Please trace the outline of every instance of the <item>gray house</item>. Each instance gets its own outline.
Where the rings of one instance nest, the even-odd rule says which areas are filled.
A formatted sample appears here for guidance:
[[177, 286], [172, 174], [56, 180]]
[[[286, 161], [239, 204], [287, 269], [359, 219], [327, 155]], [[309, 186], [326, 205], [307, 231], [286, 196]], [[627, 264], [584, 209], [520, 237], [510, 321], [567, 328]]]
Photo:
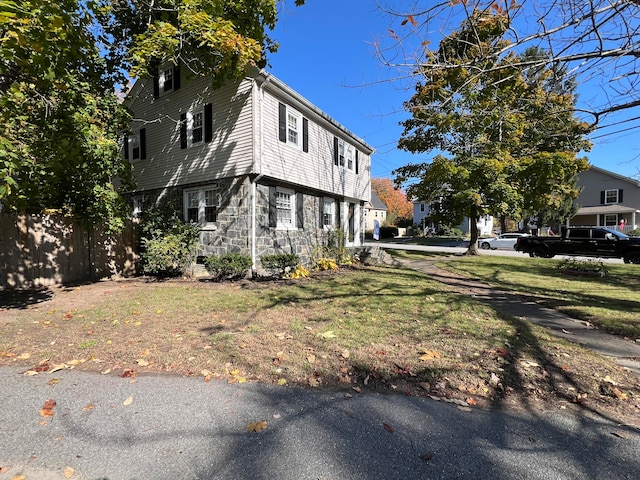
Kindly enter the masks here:
[[576, 204], [580, 206], [578, 212], [570, 222], [571, 226], [607, 226], [624, 232], [628, 232], [640, 227], [640, 181], [611, 172], [591, 165], [589, 169], [579, 174], [578, 181], [581, 192], [576, 200]]
[[387, 207], [373, 190], [371, 192], [371, 200], [365, 204], [364, 212], [365, 216], [365, 231], [370, 232], [374, 230], [374, 226], [376, 219], [381, 227], [384, 224], [387, 216], [388, 209]]
[[209, 78], [188, 79], [185, 69], [167, 66], [158, 70], [157, 76], [137, 81], [125, 101], [134, 117], [125, 141], [125, 155], [132, 164], [137, 185], [136, 190], [129, 193], [135, 213], [168, 200], [179, 205], [186, 221], [199, 223], [202, 229], [199, 256], [237, 252], [251, 255], [255, 269], [262, 255], [275, 253], [296, 253], [306, 262], [315, 247], [322, 244], [330, 230], [343, 229], [348, 246], [361, 246], [364, 238], [364, 204], [370, 200], [370, 159], [373, 149], [361, 139], [268, 72], [256, 70], [241, 80], [213, 90]]

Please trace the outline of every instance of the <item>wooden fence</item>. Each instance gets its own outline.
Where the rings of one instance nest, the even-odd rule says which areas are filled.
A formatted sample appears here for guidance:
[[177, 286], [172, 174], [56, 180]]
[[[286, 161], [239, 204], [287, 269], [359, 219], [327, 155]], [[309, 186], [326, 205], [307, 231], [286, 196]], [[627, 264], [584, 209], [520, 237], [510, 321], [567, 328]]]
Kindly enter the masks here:
[[16, 215], [0, 214], [0, 289], [17, 288], [29, 288], [59, 284], [75, 284], [115, 276], [129, 276], [136, 273], [137, 249], [136, 227], [131, 223], [120, 235], [106, 235], [102, 227], [97, 226], [91, 230], [86, 229], [72, 219], [59, 216], [37, 215]]

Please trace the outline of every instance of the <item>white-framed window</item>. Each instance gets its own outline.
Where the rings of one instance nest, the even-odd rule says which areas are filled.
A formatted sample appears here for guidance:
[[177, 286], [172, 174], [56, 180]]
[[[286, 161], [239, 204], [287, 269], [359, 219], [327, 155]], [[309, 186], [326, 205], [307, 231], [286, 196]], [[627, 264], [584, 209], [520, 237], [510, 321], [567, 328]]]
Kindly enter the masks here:
[[288, 189], [278, 188], [276, 192], [277, 225], [277, 228], [284, 229], [292, 229], [296, 228], [296, 207], [295, 203], [296, 199], [295, 191]]
[[352, 171], [355, 170], [355, 148], [342, 140], [338, 140], [338, 165]]
[[216, 222], [217, 218], [218, 194], [218, 185], [212, 185], [195, 189], [184, 190], [184, 210], [185, 220], [190, 223], [197, 223], [201, 225], [210, 225]]
[[324, 198], [323, 203], [323, 229], [330, 229], [335, 227], [335, 210], [336, 212], [335, 204], [335, 200], [331, 198]]
[[617, 189], [612, 189], [610, 190], [605, 190], [605, 202], [606, 204], [617, 203], [619, 202], [618, 198], [619, 190]]
[[423, 212], [425, 211], [425, 205], [426, 204], [422, 203], [420, 205], [420, 211]]
[[132, 213], [133, 217], [139, 217], [142, 213], [144, 210], [144, 198], [141, 196], [134, 196], [133, 199], [133, 211]]
[[159, 89], [161, 95], [170, 92], [174, 90], [174, 79], [173, 77], [174, 71], [172, 66], [168, 66], [170, 67], [160, 69], [158, 79]]
[[287, 108], [286, 120], [287, 138], [287, 143], [300, 149], [302, 148], [302, 115], [294, 110]]
[[204, 111], [203, 107], [198, 107], [193, 109], [187, 113], [187, 138], [188, 146], [200, 145], [204, 140]]
[[130, 134], [128, 138], [129, 159], [134, 160], [138, 160], [141, 158], [140, 137], [139, 131], [138, 133]]

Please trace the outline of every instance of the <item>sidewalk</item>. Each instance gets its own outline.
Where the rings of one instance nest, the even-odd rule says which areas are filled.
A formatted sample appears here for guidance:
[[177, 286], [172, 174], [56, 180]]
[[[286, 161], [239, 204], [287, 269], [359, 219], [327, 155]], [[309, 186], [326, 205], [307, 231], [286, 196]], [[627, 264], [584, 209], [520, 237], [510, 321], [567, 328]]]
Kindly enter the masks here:
[[431, 262], [423, 260], [416, 260], [396, 259], [402, 264], [407, 267], [421, 272], [433, 279], [449, 285], [458, 292], [470, 295], [481, 301], [489, 304], [502, 313], [524, 319], [528, 321], [548, 328], [553, 334], [589, 348], [605, 356], [612, 357], [619, 365], [628, 368], [640, 376], [640, 343], [623, 339], [594, 328], [584, 321], [573, 319], [552, 309], [546, 308], [538, 304], [534, 297], [500, 290], [476, 280], [459, 277], [452, 273], [437, 267]]

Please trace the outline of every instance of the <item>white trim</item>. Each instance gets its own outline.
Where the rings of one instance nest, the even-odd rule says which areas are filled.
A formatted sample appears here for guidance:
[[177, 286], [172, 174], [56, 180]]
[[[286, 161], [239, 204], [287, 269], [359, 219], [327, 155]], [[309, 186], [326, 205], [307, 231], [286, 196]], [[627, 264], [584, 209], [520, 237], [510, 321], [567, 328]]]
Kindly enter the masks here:
[[[276, 201], [277, 219], [276, 228], [279, 230], [293, 230], [297, 229], [296, 222], [296, 194], [294, 190], [285, 188], [277, 187], [276, 190]], [[281, 220], [283, 217], [282, 213], [288, 210], [290, 211], [290, 215], [289, 222]]]
[[[286, 144], [292, 146], [299, 150], [302, 150], [303, 142], [303, 118], [302, 114], [290, 107], [286, 105], [285, 113], [286, 135]], [[295, 136], [295, 140], [291, 139]]]
[[[128, 145], [127, 145], [129, 160], [132, 161], [141, 160], [141, 153], [140, 131], [128, 135], [127, 139]], [[134, 152], [137, 147], [137, 157]]]
[[[204, 106], [197, 106], [192, 108], [186, 113], [187, 121], [187, 146], [189, 147], [200, 145], [204, 143], [204, 131], [205, 125], [204, 110]], [[197, 133], [197, 140], [194, 140], [194, 133]]]
[[[218, 208], [220, 204], [219, 197], [219, 188], [218, 184], [212, 184], [195, 188], [186, 189], [183, 191], [184, 205], [184, 209], [183, 213], [185, 222], [198, 223], [204, 229], [215, 229], [216, 221], [206, 221], [207, 212], [206, 207], [214, 207], [213, 213], [217, 221]], [[210, 204], [207, 204], [207, 199], [211, 200]], [[196, 212], [196, 219], [192, 216]], [[194, 213], [193, 209], [197, 209]]]
[[[615, 204], [619, 203], [619, 189], [608, 189], [604, 190], [604, 197], [605, 202], [604, 203], [608, 205], [611, 204]], [[609, 201], [608, 199], [608, 195], [611, 191], [615, 193], [615, 200], [613, 201]]]
[[[158, 76], [159, 96], [161, 97], [171, 92], [175, 89], [174, 68], [170, 63], [158, 69]], [[165, 88], [165, 84], [170, 80], [171, 85]]]

